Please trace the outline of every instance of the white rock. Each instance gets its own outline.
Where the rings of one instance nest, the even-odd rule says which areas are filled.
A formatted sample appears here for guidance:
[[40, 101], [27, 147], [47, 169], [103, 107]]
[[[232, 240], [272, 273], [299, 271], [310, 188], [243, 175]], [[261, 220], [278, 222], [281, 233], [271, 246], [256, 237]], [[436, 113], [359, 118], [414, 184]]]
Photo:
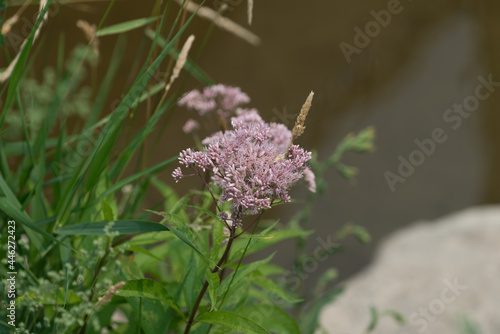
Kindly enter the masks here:
[[371, 319], [369, 306], [374, 306], [380, 311], [391, 309], [400, 312], [406, 319], [406, 325], [400, 326], [390, 317], [382, 317], [372, 334], [405, 334], [422, 333], [437, 334], [460, 333], [458, 324], [465, 316], [479, 325], [482, 334], [500, 334], [500, 207], [487, 206], [469, 209], [431, 222], [421, 222], [390, 235], [382, 244], [372, 264], [365, 270], [344, 284], [346, 290], [338, 299], [324, 308], [320, 317], [320, 323], [328, 333], [343, 334], [364, 334]]

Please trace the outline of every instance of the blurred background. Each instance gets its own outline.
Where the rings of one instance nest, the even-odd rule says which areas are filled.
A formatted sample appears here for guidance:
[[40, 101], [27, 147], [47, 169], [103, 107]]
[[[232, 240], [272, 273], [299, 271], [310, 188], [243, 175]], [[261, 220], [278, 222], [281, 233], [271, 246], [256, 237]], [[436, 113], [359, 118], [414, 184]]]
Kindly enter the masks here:
[[[310, 228], [316, 232], [308, 241], [308, 250], [312, 251], [318, 244], [317, 238], [332, 235], [348, 221], [365, 227], [374, 239], [369, 245], [361, 245], [351, 238], [343, 242], [345, 251], [326, 260], [306, 280], [317, 278], [326, 268], [337, 267], [341, 280], [350, 277], [369, 263], [378, 244], [389, 233], [419, 220], [430, 220], [467, 207], [487, 203], [498, 203], [500, 199], [500, 135], [496, 128], [500, 118], [497, 108], [500, 102], [500, 91], [492, 93], [455, 131], [442, 119], [445, 112], [474, 93], [480, 76], [500, 82], [500, 19], [500, 2], [493, 0], [413, 0], [392, 1], [364, 0], [293, 0], [255, 1], [252, 26], [248, 26], [246, 0], [230, 0], [225, 15], [262, 38], [261, 45], [254, 46], [226, 31], [214, 28], [197, 62], [215, 82], [241, 87], [252, 99], [250, 106], [257, 108], [266, 120], [274, 119], [290, 127], [311, 89], [316, 93], [307, 122], [307, 130], [298, 142], [306, 148], [317, 151], [320, 160], [329, 157], [345, 134], [373, 125], [377, 130], [376, 152], [365, 155], [346, 155], [344, 162], [360, 168], [355, 184], [347, 182], [334, 169], [325, 174], [328, 190], [315, 202]], [[43, 29], [37, 43], [44, 45], [43, 52], [29, 72], [31, 76], [41, 77], [45, 68], [56, 64], [59, 35], [63, 34], [67, 53], [76, 45], [87, 43], [83, 33], [76, 25], [77, 19], [99, 24], [109, 1], [65, 1]], [[151, 42], [142, 27], [125, 35], [126, 46], [111, 96], [116, 100], [132, 82]], [[435, 128], [442, 128], [447, 137], [404, 182], [397, 182], [393, 192], [384, 175], [387, 171], [397, 174], [400, 156], [406, 159], [417, 147], [414, 140], [430, 139]], [[193, 146], [193, 139], [182, 132], [182, 126], [193, 114], [183, 109], [176, 109], [168, 129], [162, 136], [151, 164], [176, 155], [182, 149]], [[152, 15], [154, 1], [117, 0], [106, 21], [105, 26]], [[390, 22], [371, 37], [364, 47], [355, 47], [356, 27], [364, 31], [366, 23], [375, 20], [372, 11], [388, 10], [390, 3], [398, 3], [398, 13], [391, 15]], [[94, 80], [101, 80], [99, 67], [107, 64], [118, 40], [116, 36], [103, 36], [100, 40], [100, 60]], [[195, 50], [200, 47], [211, 22], [197, 16], [187, 31], [196, 35]], [[294, 241], [280, 244], [275, 261], [292, 268]], [[300, 203], [277, 208], [268, 216], [286, 220], [299, 208]], [[147, 116], [141, 108], [130, 122], [141, 125]], [[344, 42], [358, 49], [347, 56], [340, 46]], [[30, 19], [37, 11], [37, 6], [28, 6], [23, 15]], [[303, 199], [307, 194], [303, 186], [296, 188], [294, 198]], [[171, 168], [159, 176], [173, 186]], [[222, 1], [207, 0], [205, 5], [216, 10]], [[173, 2], [168, 22], [172, 22], [179, 6]], [[190, 79], [184, 89], [202, 88], [200, 84]], [[7, 67], [7, 53], [1, 53], [1, 67]], [[181, 193], [188, 188], [187, 184], [174, 186]], [[12, 56], [14, 50], [6, 38], [6, 48]], [[151, 203], [158, 201], [159, 194], [151, 193]], [[70, 126], [77, 126], [80, 121], [76, 116]], [[7, 18], [18, 8], [10, 6]], [[111, 111], [113, 100], [107, 102]], [[13, 26], [13, 32], [23, 27]]]

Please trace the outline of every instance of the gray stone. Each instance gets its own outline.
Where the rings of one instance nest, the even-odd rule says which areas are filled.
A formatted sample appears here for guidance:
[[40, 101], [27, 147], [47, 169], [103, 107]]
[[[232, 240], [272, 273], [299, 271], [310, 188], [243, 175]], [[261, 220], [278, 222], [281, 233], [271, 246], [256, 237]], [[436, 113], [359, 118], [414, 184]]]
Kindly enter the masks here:
[[392, 234], [382, 243], [372, 264], [362, 272], [343, 284], [346, 290], [337, 300], [324, 308], [320, 317], [320, 323], [327, 333], [344, 334], [364, 334], [371, 320], [370, 307], [374, 306], [380, 311], [388, 309], [399, 311], [406, 319], [406, 323], [403, 327], [390, 317], [382, 317], [372, 334], [408, 334], [421, 333], [438, 334], [461, 333], [459, 324], [466, 316], [479, 326], [482, 334], [500, 334], [500, 207], [486, 206], [473, 208], [453, 214], [432, 222], [421, 222]]

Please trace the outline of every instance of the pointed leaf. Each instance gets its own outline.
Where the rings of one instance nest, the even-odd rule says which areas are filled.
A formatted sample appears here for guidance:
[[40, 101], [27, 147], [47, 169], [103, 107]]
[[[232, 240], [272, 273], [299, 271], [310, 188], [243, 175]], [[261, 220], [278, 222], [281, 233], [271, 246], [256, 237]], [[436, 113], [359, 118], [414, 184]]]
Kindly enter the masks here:
[[242, 316], [237, 314], [225, 311], [217, 311], [203, 314], [197, 318], [197, 322], [203, 322], [217, 325], [221, 325], [230, 328], [235, 331], [241, 332], [247, 334], [271, 334], [268, 331], [258, 324], [253, 321]]
[[106, 27], [101, 29], [97, 32], [97, 36], [102, 36], [122, 33], [141, 27], [146, 25], [157, 20], [157, 17], [151, 17], [149, 18], [142, 18], [129, 21]]
[[185, 318], [184, 314], [180, 310], [176, 302], [173, 298], [169, 293], [166, 288], [157, 282], [151, 279], [141, 279], [137, 280], [130, 280], [118, 291], [117, 295], [124, 297], [142, 297], [144, 298], [160, 300], [166, 303], [182, 316], [184, 318]]
[[107, 235], [105, 228], [111, 223], [115, 223], [108, 229], [108, 233], [118, 232], [121, 235], [159, 231], [169, 231], [168, 227], [158, 223], [147, 221], [127, 221], [108, 221], [84, 223], [65, 226], [57, 231], [55, 232], [61, 235]]

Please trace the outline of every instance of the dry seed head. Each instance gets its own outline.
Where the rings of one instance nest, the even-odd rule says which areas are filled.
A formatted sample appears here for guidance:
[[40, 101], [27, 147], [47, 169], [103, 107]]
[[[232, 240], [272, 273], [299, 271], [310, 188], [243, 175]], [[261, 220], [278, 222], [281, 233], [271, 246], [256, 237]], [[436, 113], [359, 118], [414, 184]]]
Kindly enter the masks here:
[[187, 56], [195, 38], [195, 36], [194, 35], [190, 35], [184, 44], [179, 54], [171, 76], [168, 84], [166, 87], [165, 91], [168, 92], [171, 86], [175, 80], [179, 75], [187, 60]]
[[1, 32], [1, 34], [5, 36], [8, 32], [9, 33], [13, 25], [16, 24], [19, 18], [19, 16], [17, 15], [13, 15], [13, 16], [6, 20], [2, 27]]
[[111, 299], [125, 284], [126, 283], [122, 281], [115, 284], [110, 287], [104, 296], [99, 298], [97, 303], [96, 304], [96, 308], [100, 307], [103, 303], [107, 303], [111, 301]]
[[292, 141], [296, 139], [302, 135], [305, 129], [304, 125], [309, 111], [311, 107], [314, 94], [314, 93], [312, 90], [302, 107], [298, 117], [297, 118], [295, 125], [292, 131]]
[[[2, 72], [0, 72], [0, 83], [6, 81], [11, 75], [13, 71], [15, 66], [20, 58], [21, 52], [26, 44], [27, 40], [25, 40], [21, 45], [21, 46], [18, 53], [15, 57], [10, 63], [8, 67]], [[32, 42], [33, 44], [36, 40], [39, 34], [44, 22], [47, 20], [48, 16], [48, 11], [47, 11], [43, 19], [40, 23], [37, 30], [35, 32], [34, 37]], [[37, 19], [39, 18], [43, 9], [47, 4], [48, 0], [41, 0], [40, 3], [39, 7], [39, 11]]]
[[290, 148], [293, 144], [293, 141], [302, 135], [305, 129], [305, 126], [304, 126], [307, 115], [311, 107], [314, 94], [314, 93], [315, 92], [311, 91], [305, 102], [302, 107], [298, 117], [297, 118], [296, 122], [292, 130], [292, 137], [286, 151], [288, 155], [288, 153]]
[[86, 39], [92, 44], [92, 48], [95, 55], [95, 56], [99, 56], [99, 41], [96, 35], [97, 30], [97, 26], [86, 21], [82, 20], [78, 20], [76, 24], [78, 28], [82, 30], [84, 34]]
[[96, 32], [96, 25], [93, 25], [86, 21], [82, 20], [78, 20], [76, 24], [78, 28], [79, 28], [84, 32], [86, 39], [90, 42], [94, 36]]

